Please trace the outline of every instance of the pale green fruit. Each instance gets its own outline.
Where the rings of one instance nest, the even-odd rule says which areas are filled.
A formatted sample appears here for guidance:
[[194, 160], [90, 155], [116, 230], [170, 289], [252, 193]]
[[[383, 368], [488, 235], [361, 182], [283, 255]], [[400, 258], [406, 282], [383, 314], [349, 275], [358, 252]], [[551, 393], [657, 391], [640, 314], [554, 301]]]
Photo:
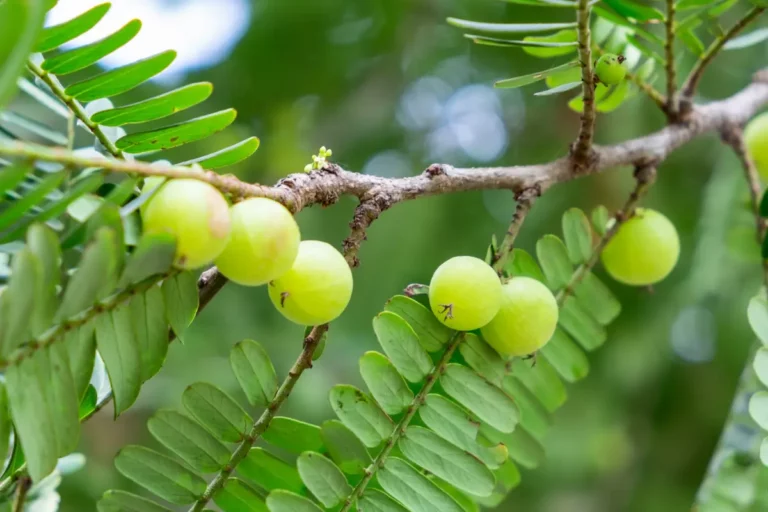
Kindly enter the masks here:
[[153, 197], [143, 214], [143, 232], [148, 233], [171, 233], [176, 239], [176, 249], [175, 266], [185, 269], [194, 269], [211, 263], [224, 249], [228, 241], [230, 230], [230, 220], [228, 203], [219, 191], [208, 183], [192, 179], [169, 180]]
[[290, 270], [278, 278], [270, 282], [268, 288], [270, 298], [277, 309], [289, 320], [300, 325], [312, 326], [326, 323], [335, 319], [344, 311], [350, 300], [353, 288], [353, 280], [351, 270], [341, 253], [331, 245], [321, 241], [302, 241], [299, 245], [298, 254]]
[[477, 329], [490, 322], [499, 310], [501, 298], [501, 285], [498, 275], [488, 264], [478, 258], [467, 256], [458, 256], [448, 260], [438, 267], [432, 277], [429, 290], [429, 300], [432, 311], [441, 323], [455, 330], [466, 331]]
[[759, 173], [764, 180], [768, 180], [768, 112], [765, 112], [751, 120], [746, 126], [743, 133], [745, 145], [748, 153], [755, 164]]
[[143, 217], [152, 197], [158, 190], [161, 185], [165, 182], [167, 178], [160, 176], [150, 176], [145, 178], [143, 186], [141, 190], [141, 194], [151, 196], [141, 204], [139, 208], [141, 216]]
[[300, 241], [299, 228], [290, 212], [281, 204], [267, 198], [251, 198], [236, 204], [230, 209], [231, 229], [230, 239], [222, 253], [216, 258], [215, 263], [221, 273], [234, 282], [245, 285], [254, 286], [264, 284], [279, 277], [290, 270], [298, 253]]
[[616, 84], [623, 80], [626, 74], [627, 70], [623, 63], [623, 57], [612, 54], [605, 54], [598, 59], [595, 68], [595, 74], [603, 84], [609, 85]]
[[638, 208], [634, 216], [621, 225], [617, 233], [604, 249], [602, 255], [602, 262], [608, 273], [616, 280], [629, 285], [644, 286], [656, 283], [663, 279], [672, 271], [678, 260], [680, 251], [680, 244], [678, 234], [673, 224], [662, 214], [653, 210]]
[[481, 329], [481, 333], [486, 342], [490, 345], [501, 355], [506, 357], [530, 355], [543, 347], [551, 338], [557, 326], [559, 311], [555, 297], [545, 285], [534, 279], [526, 277], [514, 277], [502, 286], [501, 306], [497, 315]]

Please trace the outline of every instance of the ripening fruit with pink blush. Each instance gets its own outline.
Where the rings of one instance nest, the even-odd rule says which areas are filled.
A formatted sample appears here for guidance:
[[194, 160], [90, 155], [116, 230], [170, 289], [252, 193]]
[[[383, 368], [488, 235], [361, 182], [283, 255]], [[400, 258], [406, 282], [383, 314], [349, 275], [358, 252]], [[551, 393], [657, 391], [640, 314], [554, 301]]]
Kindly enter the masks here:
[[224, 249], [229, 238], [230, 230], [229, 205], [220, 192], [213, 186], [203, 181], [191, 179], [180, 179], [167, 182], [156, 192], [143, 212], [143, 232], [148, 233], [168, 233], [174, 236], [176, 243], [175, 266], [184, 269], [195, 269], [211, 263]]

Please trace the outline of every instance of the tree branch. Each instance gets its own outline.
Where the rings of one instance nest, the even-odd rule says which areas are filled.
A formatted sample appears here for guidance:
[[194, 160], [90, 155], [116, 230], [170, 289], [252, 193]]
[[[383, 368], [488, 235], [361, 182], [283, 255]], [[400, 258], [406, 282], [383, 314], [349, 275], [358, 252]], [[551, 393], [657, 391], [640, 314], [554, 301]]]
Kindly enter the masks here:
[[531, 188], [524, 191], [516, 197], [517, 204], [516, 209], [504, 238], [498, 249], [493, 256], [491, 263], [492, 267], [501, 275], [508, 258], [514, 247], [514, 243], [520, 230], [521, 230], [523, 223], [534, 203], [541, 193], [537, 188]]
[[579, 54], [582, 72], [583, 108], [579, 134], [573, 148], [573, 156], [575, 167], [580, 169], [589, 166], [594, 133], [595, 117], [595, 103], [594, 99], [595, 79], [592, 64], [590, 24], [591, 4], [589, 0], [578, 0], [577, 15], [577, 25]]
[[667, 99], [666, 108], [668, 114], [673, 114], [677, 112], [677, 83], [675, 59], [674, 49], [675, 31], [676, 0], [666, 0], [667, 10], [665, 22], [666, 32], [665, 48], [666, 68], [667, 94]]
[[733, 26], [724, 34], [714, 40], [697, 62], [682, 87], [682, 95], [680, 107], [681, 111], [685, 114], [692, 108], [692, 97], [706, 68], [727, 42], [736, 35], [767, 8], [755, 6], [748, 11], [746, 15]]

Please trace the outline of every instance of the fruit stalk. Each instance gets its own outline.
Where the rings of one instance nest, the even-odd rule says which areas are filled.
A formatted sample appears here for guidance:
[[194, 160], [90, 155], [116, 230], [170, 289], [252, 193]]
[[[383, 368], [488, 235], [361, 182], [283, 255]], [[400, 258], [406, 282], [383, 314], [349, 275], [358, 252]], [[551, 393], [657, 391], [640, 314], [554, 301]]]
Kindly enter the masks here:
[[514, 243], [523, 224], [534, 203], [541, 193], [538, 189], [528, 189], [517, 195], [516, 199], [517, 203], [515, 212], [506, 233], [504, 238], [495, 253], [491, 262], [493, 268], [501, 275], [508, 258], [514, 247]]

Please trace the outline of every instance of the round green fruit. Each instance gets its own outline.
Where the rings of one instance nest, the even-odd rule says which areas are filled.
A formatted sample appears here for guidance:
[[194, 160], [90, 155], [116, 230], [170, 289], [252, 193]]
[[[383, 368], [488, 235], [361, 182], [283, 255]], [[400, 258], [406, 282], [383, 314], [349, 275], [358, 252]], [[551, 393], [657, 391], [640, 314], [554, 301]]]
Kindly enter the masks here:
[[499, 310], [501, 298], [501, 285], [498, 275], [488, 264], [478, 258], [466, 256], [458, 256], [448, 260], [438, 267], [432, 277], [429, 289], [429, 301], [432, 310], [440, 322], [452, 329], [463, 331], [478, 329], [491, 321]]
[[604, 249], [602, 255], [602, 262], [608, 273], [617, 281], [630, 285], [642, 286], [651, 285], [664, 279], [673, 269], [679, 259], [680, 245], [678, 234], [673, 224], [662, 214], [653, 210], [637, 208], [634, 216], [621, 225], [617, 233]]
[[746, 149], [756, 166], [759, 173], [764, 180], [768, 180], [768, 112], [765, 112], [752, 119], [746, 126], [743, 133]]
[[140, 213], [143, 217], [150, 203], [152, 198], [157, 191], [159, 191], [159, 187], [165, 182], [167, 178], [160, 176], [150, 176], [145, 178], [141, 190], [141, 194], [150, 196], [139, 206]]
[[299, 250], [300, 236], [299, 228], [290, 212], [281, 204], [267, 198], [251, 198], [236, 204], [230, 209], [231, 225], [230, 238], [224, 250], [215, 260], [215, 264], [224, 276], [237, 283], [250, 286], [262, 285], [281, 276], [289, 271], [295, 260]]
[[624, 57], [613, 54], [605, 54], [598, 59], [595, 68], [595, 74], [601, 83], [608, 85], [612, 85], [621, 82], [625, 77], [627, 70], [623, 63], [624, 61]]
[[179, 179], [167, 182], [153, 196], [143, 214], [143, 232], [148, 233], [170, 233], [176, 238], [176, 249], [175, 266], [185, 269], [194, 269], [210, 263], [223, 251], [229, 238], [230, 226], [229, 205], [220, 192], [208, 183], [192, 179]]
[[482, 337], [501, 355], [507, 357], [530, 355], [543, 347], [551, 338], [557, 326], [559, 311], [555, 297], [545, 285], [534, 279], [526, 277], [514, 277], [502, 286], [501, 306], [496, 316], [481, 329]]
[[277, 309], [289, 320], [300, 325], [312, 326], [326, 323], [340, 316], [350, 301], [353, 288], [353, 280], [351, 271], [346, 261], [339, 251], [329, 244], [319, 241], [302, 241], [299, 245], [298, 254], [291, 269], [281, 276], [271, 281], [268, 288], [270, 298]]

